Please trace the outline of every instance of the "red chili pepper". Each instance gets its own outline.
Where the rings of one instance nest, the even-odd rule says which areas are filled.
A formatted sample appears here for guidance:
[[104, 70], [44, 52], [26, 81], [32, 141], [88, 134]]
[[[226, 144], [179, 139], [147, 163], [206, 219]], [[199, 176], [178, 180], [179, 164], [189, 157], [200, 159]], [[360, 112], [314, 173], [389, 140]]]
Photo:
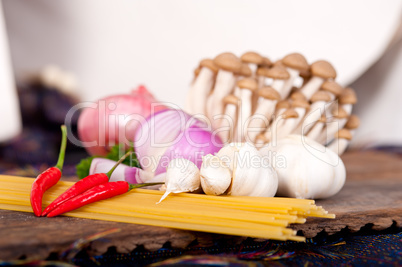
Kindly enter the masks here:
[[116, 182], [110, 182], [96, 186], [73, 198], [65, 202], [50, 212], [46, 217], [53, 217], [79, 208], [86, 205], [97, 201], [107, 199], [119, 195], [123, 194], [131, 190], [131, 189], [154, 185], [162, 184], [164, 183], [152, 183], [136, 184], [132, 185], [124, 181], [118, 181]]
[[132, 152], [128, 152], [116, 163], [108, 173], [99, 173], [90, 175], [77, 182], [57, 198], [42, 212], [42, 216], [46, 216], [50, 212], [56, 208], [63, 203], [98, 185], [104, 184], [108, 182], [112, 174], [119, 164], [127, 158]]
[[66, 128], [63, 124], [61, 127], [62, 134], [61, 149], [60, 147], [59, 157], [56, 166], [49, 168], [40, 174], [34, 181], [31, 189], [30, 200], [33, 211], [36, 216], [41, 216], [42, 210], [42, 201], [43, 195], [47, 190], [53, 186], [59, 181], [61, 177], [64, 160], [67, 140], [67, 135]]

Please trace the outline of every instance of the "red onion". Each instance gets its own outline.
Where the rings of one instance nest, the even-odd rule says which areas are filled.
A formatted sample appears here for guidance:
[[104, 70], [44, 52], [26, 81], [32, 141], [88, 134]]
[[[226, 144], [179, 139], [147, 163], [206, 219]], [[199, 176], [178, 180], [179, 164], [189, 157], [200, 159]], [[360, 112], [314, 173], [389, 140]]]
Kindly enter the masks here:
[[207, 124], [180, 110], [171, 109], [164, 110], [152, 115], [147, 119], [147, 123], [141, 125], [137, 130], [135, 134], [134, 147], [138, 158], [143, 169], [156, 175], [164, 173], [170, 160], [179, 157], [187, 159], [193, 162], [200, 168], [202, 161], [202, 155], [217, 153], [222, 146], [222, 143], [219, 137], [213, 134]]
[[96, 142], [94, 146], [87, 146], [85, 147], [89, 154], [94, 155], [106, 155], [110, 147], [116, 144], [124, 144], [128, 147], [129, 143], [133, 138], [136, 130], [141, 123], [145, 122], [145, 120], [151, 113], [166, 109], [164, 105], [159, 104], [150, 92], [144, 86], [140, 86], [129, 94], [114, 95], [98, 100], [93, 108], [88, 107], [83, 110], [78, 121], [78, 134], [82, 142]]

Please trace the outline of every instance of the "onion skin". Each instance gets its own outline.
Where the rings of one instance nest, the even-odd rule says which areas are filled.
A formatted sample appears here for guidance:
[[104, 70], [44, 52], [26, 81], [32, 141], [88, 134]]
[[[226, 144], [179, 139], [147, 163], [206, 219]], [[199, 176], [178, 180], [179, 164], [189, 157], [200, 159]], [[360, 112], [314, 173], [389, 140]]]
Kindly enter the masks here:
[[[168, 108], [163, 105], [156, 105], [158, 102], [148, 90], [144, 86], [140, 86], [129, 94], [114, 95], [103, 98], [97, 101], [97, 108], [84, 108], [82, 111], [78, 120], [78, 133], [79, 137], [82, 142], [91, 142], [96, 141], [97, 145], [85, 148], [89, 154], [102, 156], [106, 155], [111, 147], [117, 144], [122, 144], [129, 145], [127, 141], [132, 141], [136, 130], [140, 124], [140, 122], [145, 120], [152, 112], [156, 112]], [[125, 122], [118, 118], [119, 115], [130, 116], [130, 119]], [[101, 108], [105, 110], [100, 112]], [[151, 106], [154, 102], [154, 107]]]
[[135, 136], [134, 149], [138, 159], [143, 169], [156, 175], [164, 173], [171, 159], [178, 158], [185, 158], [196, 164], [199, 169], [202, 163], [202, 156], [217, 153], [223, 145], [221, 139], [207, 128], [207, 124], [202, 122], [181, 110], [175, 110], [171, 109], [162, 111], [148, 118], [147, 123], [138, 128]]

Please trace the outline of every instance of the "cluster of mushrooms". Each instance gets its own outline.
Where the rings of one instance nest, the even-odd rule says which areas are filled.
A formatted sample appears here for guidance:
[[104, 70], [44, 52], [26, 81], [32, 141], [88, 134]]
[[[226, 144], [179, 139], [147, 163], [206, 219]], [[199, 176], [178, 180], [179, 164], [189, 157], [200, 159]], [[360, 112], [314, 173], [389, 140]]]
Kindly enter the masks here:
[[273, 63], [267, 58], [255, 52], [248, 52], [239, 57], [231, 53], [222, 53], [213, 59], [205, 59], [201, 61], [197, 69], [186, 102], [186, 110], [189, 114], [204, 116], [208, 119], [224, 143], [239, 142], [251, 142], [258, 148], [292, 134], [306, 136], [325, 146], [339, 155], [344, 152], [356, 129], [359, 125], [359, 118], [352, 114], [352, 107], [357, 100], [354, 90], [350, 88], [344, 88], [335, 81], [336, 71], [329, 62], [322, 60], [309, 64], [303, 55], [296, 53], [292, 53]]

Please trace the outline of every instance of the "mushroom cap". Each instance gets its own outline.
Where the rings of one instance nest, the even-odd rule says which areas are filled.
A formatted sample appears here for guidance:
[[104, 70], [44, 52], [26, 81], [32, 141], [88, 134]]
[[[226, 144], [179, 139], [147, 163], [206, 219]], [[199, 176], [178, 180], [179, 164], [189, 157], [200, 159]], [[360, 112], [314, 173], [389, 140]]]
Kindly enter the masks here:
[[345, 123], [345, 128], [350, 129], [355, 129], [359, 127], [360, 125], [360, 120], [358, 116], [352, 114], [349, 118], [346, 124]]
[[202, 59], [200, 63], [200, 67], [204, 67], [208, 68], [215, 73], [217, 73], [219, 69], [215, 64], [213, 60], [211, 59]]
[[281, 100], [283, 101], [278, 101], [276, 105], [276, 110], [283, 109], [289, 109], [291, 105], [290, 104], [288, 100]]
[[318, 121], [318, 122], [325, 123], [327, 122], [327, 119], [325, 115], [326, 114], [322, 114], [319, 120]]
[[306, 70], [299, 70], [299, 76], [303, 78], [304, 80], [308, 80], [312, 75], [310, 71], [310, 69]]
[[281, 59], [278, 60], [273, 63], [273, 66], [278, 66], [286, 68], [286, 67], [283, 63]]
[[300, 91], [297, 91], [293, 92], [290, 96], [290, 98], [293, 100], [303, 99], [301, 100], [306, 100], [306, 98]]
[[312, 95], [312, 96], [310, 100], [312, 103], [320, 101], [324, 101], [327, 102], [331, 101], [331, 97], [329, 93], [326, 91], [320, 90], [316, 92]]
[[311, 65], [311, 72], [313, 76], [317, 76], [326, 79], [335, 79], [337, 75], [336, 72], [336, 71], [330, 63], [324, 60], [320, 60], [315, 62]]
[[339, 100], [340, 104], [355, 104], [357, 103], [357, 99], [355, 91], [351, 88], [345, 88], [340, 96], [339, 95]]
[[201, 68], [199, 65], [195, 70], [194, 68], [194, 76], [197, 77], [199, 75]]
[[241, 89], [248, 89], [252, 91], [254, 91], [258, 89], [258, 85], [257, 81], [253, 78], [246, 78], [242, 79], [237, 82], [237, 86]]
[[250, 51], [243, 54], [240, 59], [245, 63], [250, 63], [260, 65], [263, 63], [263, 57], [259, 54], [255, 52], [251, 51]]
[[275, 100], [280, 100], [281, 98], [280, 94], [273, 88], [269, 86], [267, 86], [260, 88], [257, 92], [258, 96], [262, 97], [266, 99]]
[[232, 94], [228, 95], [223, 98], [223, 103], [225, 104], [229, 104], [238, 105], [239, 99], [239, 98]]
[[344, 119], [349, 117], [349, 114], [340, 106], [339, 106], [333, 110], [332, 113], [333, 116], [340, 119]]
[[252, 71], [248, 65], [246, 64], [242, 64], [241, 68], [237, 74], [245, 77], [250, 77], [252, 75]]
[[239, 72], [242, 66], [242, 64], [241, 60], [232, 53], [227, 52], [219, 55], [213, 60], [214, 64], [221, 69], [232, 72]]
[[350, 131], [349, 130], [344, 128], [345, 129], [341, 129], [336, 133], [335, 134], [335, 138], [339, 139], [343, 139], [350, 140], [352, 139], [352, 135]]
[[267, 77], [274, 79], [278, 79], [283, 80], [289, 79], [290, 75], [288, 71], [287, 71], [285, 67], [281, 66], [273, 66], [272, 68], [268, 69], [267, 73]]
[[282, 59], [282, 63], [287, 67], [299, 70], [303, 70], [307, 71], [309, 69], [309, 65], [307, 62], [307, 61], [304, 56], [298, 53], [293, 53], [286, 56]]
[[263, 60], [261, 64], [263, 66], [269, 67], [272, 66], [272, 61], [268, 58], [267, 57], [263, 57]]
[[281, 115], [284, 119], [293, 118], [297, 118], [299, 117], [298, 113], [293, 109], [291, 108], [289, 109], [288, 109]]
[[327, 80], [321, 85], [321, 89], [325, 91], [329, 92], [337, 96], [341, 94], [343, 90], [343, 87], [336, 82], [332, 80]]
[[258, 134], [256, 137], [256, 141], [259, 140], [263, 141], [265, 143], [269, 142], [269, 139], [262, 133]]
[[309, 102], [307, 100], [303, 99], [297, 99], [291, 102], [293, 103], [291, 104], [293, 108], [301, 107], [302, 108], [308, 109], [310, 106]]
[[261, 66], [259, 67], [258, 67], [256, 72], [258, 76], [261, 76], [268, 77], [268, 72], [269, 68], [265, 66]]

